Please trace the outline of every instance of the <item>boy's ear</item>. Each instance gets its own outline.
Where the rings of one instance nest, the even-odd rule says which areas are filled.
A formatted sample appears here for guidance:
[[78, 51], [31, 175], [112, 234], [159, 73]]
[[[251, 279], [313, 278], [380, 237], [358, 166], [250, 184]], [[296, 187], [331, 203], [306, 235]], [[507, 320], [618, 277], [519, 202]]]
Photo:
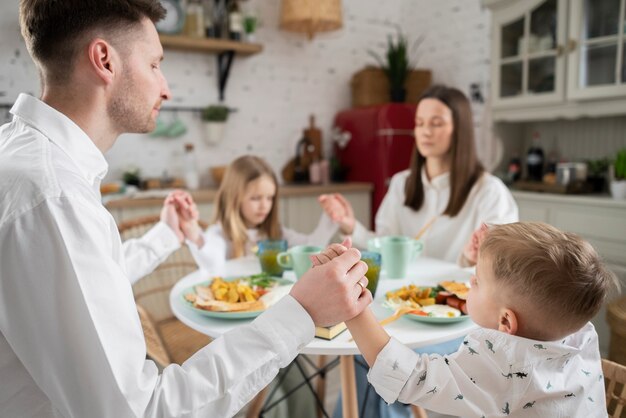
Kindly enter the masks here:
[[514, 312], [507, 308], [503, 308], [500, 313], [499, 319], [498, 330], [506, 333], [512, 335], [516, 335], [518, 328], [518, 323], [517, 318]]

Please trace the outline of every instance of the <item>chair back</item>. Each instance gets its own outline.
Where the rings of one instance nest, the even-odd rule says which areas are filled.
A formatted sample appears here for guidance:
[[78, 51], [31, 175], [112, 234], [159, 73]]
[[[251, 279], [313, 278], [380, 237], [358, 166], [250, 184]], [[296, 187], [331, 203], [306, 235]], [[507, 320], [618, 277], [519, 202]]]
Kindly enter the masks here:
[[[186, 349], [185, 345], [193, 345], [188, 351], [190, 356], [198, 347], [208, 343], [206, 337], [198, 335], [191, 335], [186, 331], [181, 332], [181, 325], [174, 317], [169, 304], [169, 293], [175, 283], [198, 268], [189, 250], [185, 245], [174, 252], [152, 272], [137, 281], [133, 286], [133, 291], [145, 338], [147, 354], [158, 364], [163, 367], [177, 361], [177, 357], [181, 357], [179, 352], [172, 352], [171, 346], [175, 346], [178, 351]], [[138, 218], [120, 223], [118, 227], [122, 241], [140, 237], [160, 221], [160, 217], [156, 215]], [[189, 338], [188, 344], [183, 341], [175, 341], [178, 337]], [[204, 230], [208, 226], [205, 222], [199, 221], [200, 225]]]
[[626, 366], [604, 359], [602, 359], [602, 364], [606, 388], [606, 401], [609, 417], [614, 418], [622, 418], [626, 417]]

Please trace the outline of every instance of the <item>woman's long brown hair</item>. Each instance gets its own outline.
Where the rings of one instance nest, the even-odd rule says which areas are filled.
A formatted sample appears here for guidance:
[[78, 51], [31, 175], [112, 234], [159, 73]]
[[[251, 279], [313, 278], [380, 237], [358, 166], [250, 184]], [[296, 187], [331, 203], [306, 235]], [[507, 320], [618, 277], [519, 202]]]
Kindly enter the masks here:
[[[484, 172], [484, 168], [477, 157], [474, 136], [473, 120], [469, 101], [465, 95], [457, 89], [439, 85], [435, 85], [426, 90], [419, 99], [418, 106], [420, 101], [428, 98], [437, 99], [446, 105], [452, 112], [453, 128], [450, 153], [451, 159], [450, 185], [451, 189], [448, 204], [443, 214], [452, 217], [456, 216], [462, 209], [472, 188]], [[424, 188], [422, 181], [421, 173], [426, 161], [416, 147], [413, 152], [410, 167], [410, 173], [405, 184], [405, 205], [416, 211], [422, 207], [424, 200]]]
[[282, 233], [278, 218], [278, 182], [275, 174], [271, 167], [261, 158], [254, 156], [243, 156], [236, 159], [228, 166], [216, 197], [216, 203], [213, 222], [221, 223], [225, 237], [232, 241], [233, 259], [245, 255], [245, 246], [248, 239], [247, 228], [241, 212], [241, 206], [243, 197], [248, 184], [264, 175], [269, 177], [274, 183], [276, 190], [271, 210], [267, 217], [259, 227], [260, 236], [270, 239], [277, 239], [281, 238]]

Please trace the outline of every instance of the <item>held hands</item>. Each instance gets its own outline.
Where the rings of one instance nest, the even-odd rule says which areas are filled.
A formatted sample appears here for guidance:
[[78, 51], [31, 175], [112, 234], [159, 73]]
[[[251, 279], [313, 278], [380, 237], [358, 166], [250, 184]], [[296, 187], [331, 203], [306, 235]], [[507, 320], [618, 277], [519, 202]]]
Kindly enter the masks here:
[[355, 224], [356, 222], [353, 209], [351, 205], [341, 194], [336, 193], [334, 194], [324, 194], [319, 196], [319, 202], [325, 212], [334, 222], [339, 224], [342, 234], [349, 235], [353, 233]]
[[359, 251], [350, 247], [349, 239], [342, 244], [333, 244], [321, 253], [312, 257], [314, 266], [297, 281], [290, 293], [307, 311], [317, 326], [330, 326], [353, 318], [365, 309], [372, 302], [372, 294], [366, 289], [367, 279], [363, 276], [367, 270], [367, 265], [361, 261]]
[[175, 190], [166, 197], [163, 208], [161, 212], [161, 221], [169, 225], [176, 234], [181, 244], [186, 238], [200, 246], [202, 242], [202, 231], [198, 223], [199, 215], [197, 207], [190, 194], [181, 190]]
[[465, 246], [463, 251], [463, 255], [466, 260], [469, 264], [470, 267], [476, 265], [479, 255], [479, 250], [482, 243], [488, 232], [488, 228], [487, 224], [483, 223], [479, 228], [474, 231], [470, 239]]

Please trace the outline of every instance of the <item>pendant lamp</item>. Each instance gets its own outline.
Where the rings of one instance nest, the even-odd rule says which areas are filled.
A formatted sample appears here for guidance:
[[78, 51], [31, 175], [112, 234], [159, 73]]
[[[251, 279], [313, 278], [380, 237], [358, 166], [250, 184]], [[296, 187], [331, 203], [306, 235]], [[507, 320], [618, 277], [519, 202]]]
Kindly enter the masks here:
[[289, 31], [306, 33], [311, 41], [317, 32], [324, 32], [336, 30], [342, 27], [342, 13], [341, 0], [282, 0], [281, 20], [280, 25], [281, 29]]

